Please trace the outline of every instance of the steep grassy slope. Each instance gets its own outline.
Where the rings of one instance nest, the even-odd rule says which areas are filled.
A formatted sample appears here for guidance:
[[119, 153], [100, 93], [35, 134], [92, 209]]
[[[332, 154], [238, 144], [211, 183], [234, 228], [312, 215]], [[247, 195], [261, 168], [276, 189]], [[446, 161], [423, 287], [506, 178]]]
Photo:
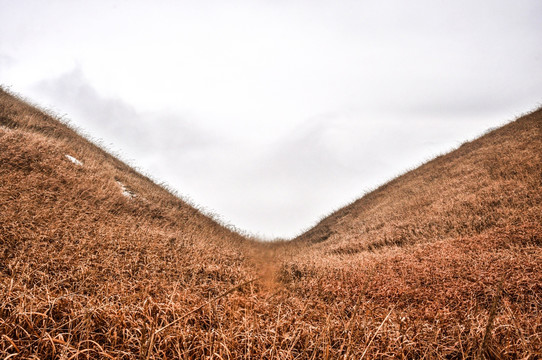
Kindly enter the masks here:
[[491, 133], [394, 180], [334, 214], [292, 242], [256, 243], [228, 230], [72, 131], [60, 122], [0, 90], [0, 358], [118, 359], [213, 358], [221, 359], [432, 358], [535, 358], [542, 353], [542, 111], [535, 112]]
[[53, 356], [77, 354], [83, 341], [97, 341], [104, 347], [115, 346], [116, 350], [139, 353], [146, 340], [146, 317], [154, 311], [154, 301], [166, 303], [168, 311], [187, 311], [228, 289], [249, 279], [243, 263], [245, 255], [239, 250], [246, 240], [215, 222], [84, 139], [63, 124], [2, 91], [0, 97], [0, 294], [0, 344], [0, 356], [15, 350], [26, 356], [32, 353]]
[[[326, 218], [283, 250], [291, 259], [282, 267], [282, 275], [293, 291], [320, 304], [345, 302], [359, 311], [380, 312], [379, 323], [388, 310], [394, 319], [387, 319], [387, 333], [382, 329], [372, 343], [373, 354], [394, 354], [398, 356], [459, 358], [487, 356], [491, 358], [523, 358], [542, 354], [542, 112], [538, 110], [397, 178]], [[360, 320], [359, 329], [354, 337], [368, 344], [376, 332]]]
[[473, 141], [463, 144], [460, 148], [446, 155], [441, 156], [395, 179], [324, 219], [313, 228], [300, 236], [296, 241], [315, 243], [322, 242], [321, 248], [336, 253], [350, 253], [393, 245], [397, 246], [484, 233], [488, 231], [501, 231], [508, 227], [535, 227], [542, 222], [540, 183], [542, 174], [542, 110], [531, 114]]

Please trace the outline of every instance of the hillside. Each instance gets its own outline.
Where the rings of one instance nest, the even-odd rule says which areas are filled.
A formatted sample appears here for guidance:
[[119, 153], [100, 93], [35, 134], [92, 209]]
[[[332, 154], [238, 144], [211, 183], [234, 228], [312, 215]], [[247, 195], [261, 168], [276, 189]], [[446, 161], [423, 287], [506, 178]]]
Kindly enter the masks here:
[[439, 157], [393, 180], [327, 217], [310, 230], [298, 237], [296, 241], [314, 243], [323, 242], [328, 251], [339, 253], [349, 253], [374, 249], [384, 246], [399, 246], [484, 233], [490, 231], [502, 231], [509, 226], [533, 228], [542, 222], [540, 183], [542, 172], [542, 109], [535, 112], [471, 142], [467, 142], [453, 152]]
[[[542, 210], [542, 110], [539, 109], [427, 163], [391, 181], [325, 218], [314, 227], [294, 240], [282, 253], [291, 257], [283, 266], [283, 276], [290, 282], [292, 291], [321, 303], [334, 299], [339, 304], [345, 302], [365, 313], [381, 315], [372, 326], [360, 319], [359, 329], [353, 337], [369, 343], [375, 326], [388, 314], [396, 319], [387, 321], [387, 333], [373, 338], [374, 351], [383, 356], [391, 354], [409, 357], [452, 358], [478, 357], [497, 358], [524, 358], [542, 356]], [[343, 333], [339, 326], [335, 334]]]
[[[240, 246], [247, 240], [219, 224], [80, 136], [64, 124], [2, 91], [0, 95], [0, 278], [2, 288], [0, 304], [0, 356], [19, 351], [26, 357], [32, 353], [50, 356], [64, 354], [68, 357], [78, 353], [85, 341], [102, 341], [106, 336], [113, 343], [119, 344], [117, 351], [139, 352], [144, 340], [145, 318], [153, 311], [156, 300], [166, 305], [169, 312], [191, 309], [220, 292], [249, 279]], [[183, 304], [172, 306], [173, 299]]]
[[165, 359], [176, 358], [257, 359], [492, 358], [536, 358], [542, 355], [542, 110], [538, 110], [399, 177], [327, 217], [292, 242], [261, 243], [232, 232], [95, 145], [58, 120], [6, 92], [0, 90], [0, 358], [35, 359]]

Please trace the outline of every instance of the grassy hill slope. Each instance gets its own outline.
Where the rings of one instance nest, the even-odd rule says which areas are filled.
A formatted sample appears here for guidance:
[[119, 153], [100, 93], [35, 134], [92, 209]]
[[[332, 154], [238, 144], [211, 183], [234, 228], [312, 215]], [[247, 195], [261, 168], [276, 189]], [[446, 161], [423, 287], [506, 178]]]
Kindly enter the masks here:
[[62, 123], [4, 92], [0, 92], [0, 281], [2, 290], [0, 294], [0, 345], [0, 355], [20, 351], [22, 358], [36, 352], [41, 357], [65, 354], [68, 358], [93, 345], [87, 341], [99, 342], [104, 349], [114, 346], [118, 355], [127, 352], [139, 353], [148, 339], [144, 332], [147, 327], [146, 319], [159, 301], [162, 311], [189, 311], [217, 294], [249, 279], [244, 263], [245, 255], [240, 250], [246, 239], [222, 226], [83, 138]]
[[542, 174], [542, 109], [463, 145], [455, 151], [437, 158], [391, 181], [349, 205], [328, 216], [307, 232], [298, 237], [296, 241], [315, 243], [323, 242], [321, 247], [333, 252], [348, 253], [374, 249], [384, 246], [400, 246], [501, 230], [510, 227], [535, 227], [542, 222], [540, 182]]
[[60, 122], [7, 93], [0, 90], [0, 358], [119, 359], [211, 358], [224, 359], [268, 359], [479, 358], [534, 358], [542, 354], [542, 111], [537, 111], [403, 175], [321, 221], [318, 225], [292, 242], [259, 243], [240, 236], [217, 223], [91, 143]]
[[358, 320], [358, 330], [348, 336], [368, 344], [376, 332], [374, 328], [389, 313], [391, 317], [373, 340], [373, 354], [413, 357], [448, 358], [480, 357], [484, 355], [490, 358], [523, 358], [542, 353], [542, 170], [542, 111], [538, 110], [462, 146], [453, 152], [439, 157], [393, 180], [325, 218], [282, 250], [282, 256], [291, 256], [282, 267], [282, 274], [296, 293], [319, 303], [349, 304], [344, 308], [357, 309], [358, 316], [381, 313], [371, 327], [372, 317]]

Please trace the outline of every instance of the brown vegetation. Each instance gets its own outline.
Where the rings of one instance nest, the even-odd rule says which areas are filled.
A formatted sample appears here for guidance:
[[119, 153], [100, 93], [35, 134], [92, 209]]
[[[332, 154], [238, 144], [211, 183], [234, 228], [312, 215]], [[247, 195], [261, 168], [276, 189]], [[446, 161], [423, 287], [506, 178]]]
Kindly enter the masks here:
[[317, 226], [290, 242], [260, 243], [243, 237], [216, 222], [91, 143], [59, 121], [0, 90], [0, 358], [78, 359], [163, 359], [178, 358], [257, 359], [492, 358], [538, 358], [542, 353], [542, 111], [534, 112], [399, 177], [321, 221]]

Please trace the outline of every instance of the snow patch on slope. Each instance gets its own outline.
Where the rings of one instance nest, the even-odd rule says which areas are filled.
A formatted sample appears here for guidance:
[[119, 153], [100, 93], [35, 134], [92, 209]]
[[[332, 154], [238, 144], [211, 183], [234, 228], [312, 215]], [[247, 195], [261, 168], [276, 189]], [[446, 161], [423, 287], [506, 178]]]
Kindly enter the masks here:
[[83, 163], [74, 157], [71, 156], [67, 154], [64, 156], [70, 161], [76, 165], [81, 166], [83, 165]]
[[116, 182], [119, 186], [123, 195], [131, 199], [137, 196], [135, 193], [128, 188], [127, 189], [126, 185], [121, 182], [117, 180], [116, 181]]

